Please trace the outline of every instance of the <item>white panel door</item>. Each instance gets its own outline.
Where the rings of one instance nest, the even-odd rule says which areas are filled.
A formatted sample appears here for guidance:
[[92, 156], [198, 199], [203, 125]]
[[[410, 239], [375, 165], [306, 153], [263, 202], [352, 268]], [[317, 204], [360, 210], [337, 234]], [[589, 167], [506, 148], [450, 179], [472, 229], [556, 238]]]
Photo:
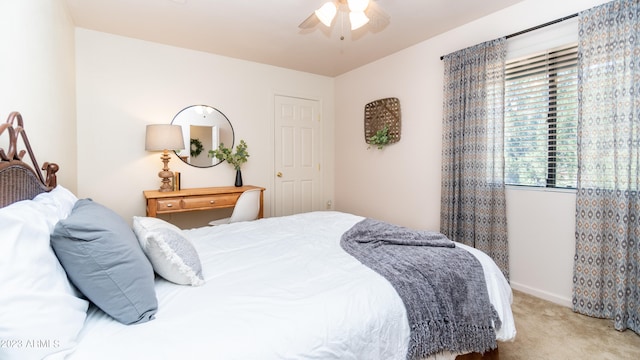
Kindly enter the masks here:
[[274, 120], [275, 168], [274, 194], [275, 216], [280, 216], [319, 210], [322, 209], [322, 171], [320, 162], [321, 142], [321, 121], [318, 101], [299, 98], [276, 95]]

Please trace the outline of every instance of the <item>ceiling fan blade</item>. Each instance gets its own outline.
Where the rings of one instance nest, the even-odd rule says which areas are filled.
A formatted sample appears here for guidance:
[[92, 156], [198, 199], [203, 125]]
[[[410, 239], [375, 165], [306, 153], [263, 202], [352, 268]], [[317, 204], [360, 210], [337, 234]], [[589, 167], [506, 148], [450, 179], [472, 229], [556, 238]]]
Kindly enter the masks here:
[[320, 21], [318, 17], [316, 16], [315, 12], [312, 12], [310, 16], [308, 17], [301, 23], [297, 26], [301, 29], [309, 29], [315, 27]]
[[372, 32], [376, 32], [380, 31], [388, 26], [390, 22], [390, 15], [389, 15], [377, 5], [377, 2], [371, 1], [369, 5], [365, 11], [365, 14], [370, 20], [367, 26]]

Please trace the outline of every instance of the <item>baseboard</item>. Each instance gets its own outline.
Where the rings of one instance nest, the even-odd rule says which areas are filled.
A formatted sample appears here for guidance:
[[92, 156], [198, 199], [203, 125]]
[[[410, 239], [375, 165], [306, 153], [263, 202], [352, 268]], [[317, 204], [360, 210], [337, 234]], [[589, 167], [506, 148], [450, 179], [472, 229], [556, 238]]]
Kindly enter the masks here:
[[513, 289], [534, 296], [554, 303], [560, 305], [567, 307], [572, 308], [572, 300], [558, 295], [517, 283], [512, 281], [510, 284]]

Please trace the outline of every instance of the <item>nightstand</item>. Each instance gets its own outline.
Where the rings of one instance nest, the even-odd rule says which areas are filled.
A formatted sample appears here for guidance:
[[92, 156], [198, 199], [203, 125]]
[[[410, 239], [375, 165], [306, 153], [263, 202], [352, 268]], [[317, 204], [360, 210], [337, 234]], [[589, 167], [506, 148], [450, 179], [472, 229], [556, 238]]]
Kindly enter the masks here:
[[168, 192], [161, 192], [157, 190], [147, 190], [143, 192], [147, 202], [146, 211], [148, 217], [155, 217], [159, 214], [167, 214], [185, 212], [230, 208], [234, 207], [241, 193], [247, 190], [254, 189], [260, 189], [260, 208], [258, 217], [263, 218], [263, 195], [265, 188], [248, 185], [247, 186], [237, 187], [233, 186], [184, 189]]

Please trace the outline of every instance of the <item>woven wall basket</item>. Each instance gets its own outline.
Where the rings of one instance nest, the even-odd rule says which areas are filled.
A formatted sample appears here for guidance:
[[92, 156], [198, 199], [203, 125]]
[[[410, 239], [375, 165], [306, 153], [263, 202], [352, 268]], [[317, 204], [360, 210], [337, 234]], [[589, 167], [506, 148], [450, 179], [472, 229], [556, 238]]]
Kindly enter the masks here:
[[388, 127], [388, 131], [389, 141], [388, 145], [399, 141], [401, 132], [401, 119], [400, 104], [398, 98], [386, 98], [382, 99], [376, 100], [365, 105], [364, 118], [364, 129], [365, 143], [372, 144], [370, 138], [379, 130], [383, 129], [385, 123]]

